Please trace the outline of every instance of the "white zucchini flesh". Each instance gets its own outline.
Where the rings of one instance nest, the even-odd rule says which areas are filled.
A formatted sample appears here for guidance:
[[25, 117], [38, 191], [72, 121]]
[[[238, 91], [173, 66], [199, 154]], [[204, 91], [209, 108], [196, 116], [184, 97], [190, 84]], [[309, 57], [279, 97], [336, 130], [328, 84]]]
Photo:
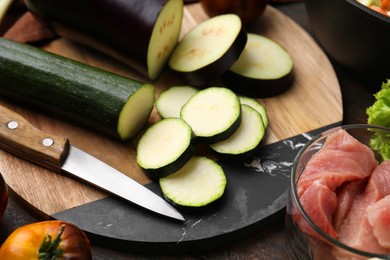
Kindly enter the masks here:
[[[229, 89], [220, 87], [209, 87], [209, 88], [201, 90], [190, 98], [181, 110], [181, 118], [185, 120], [191, 127], [196, 137], [205, 138], [211, 138], [229, 132], [233, 127], [236, 131], [241, 115], [241, 108], [238, 96]], [[231, 135], [233, 131], [227, 135]], [[221, 136], [223, 140], [225, 137]]]
[[231, 47], [242, 29], [242, 24], [240, 19], [237, 15], [231, 14], [223, 14], [206, 20], [196, 26], [186, 34], [184, 36], [175, 49], [172, 54], [169, 61], [169, 66], [174, 70], [182, 72], [188, 72], [195, 71], [208, 65], [216, 61], [224, 55]]
[[255, 109], [258, 113], [259, 112], [262, 118], [263, 122], [265, 128], [267, 128], [269, 123], [267, 111], [265, 107], [257, 100], [253, 98], [241, 96], [239, 96], [240, 102], [242, 104], [248, 105]]
[[256, 110], [251, 107], [247, 105], [242, 105], [242, 117], [240, 127], [236, 130], [234, 134], [227, 139], [209, 146], [217, 152], [223, 154], [230, 154], [234, 155], [243, 154], [253, 150], [259, 145], [264, 135], [265, 130], [262, 118], [260, 114]]
[[238, 74], [249, 78], [265, 80], [279, 79], [290, 73], [293, 67], [293, 62], [289, 53], [278, 43], [266, 37], [256, 34], [248, 33], [248, 38], [246, 46], [237, 61], [233, 65], [230, 70]]
[[180, 113], [181, 109], [186, 102], [195, 94], [200, 90], [190, 86], [172, 86], [166, 90], [161, 93], [156, 102], [156, 107], [157, 111], [162, 118], [175, 117], [180, 117]]
[[223, 195], [227, 184], [227, 180], [224, 172], [221, 166], [214, 161], [205, 157], [197, 157], [195, 156], [190, 159], [186, 165], [178, 171], [166, 177], [160, 179], [159, 183], [164, 196], [177, 205], [189, 207], [198, 207], [205, 206], [218, 199]]
[[118, 123], [118, 133], [123, 141], [136, 135], [141, 129], [144, 126], [146, 121], [149, 117], [154, 105], [155, 97], [155, 89], [152, 85], [146, 84], [139, 89], [132, 95], [130, 95], [126, 103], [122, 109], [119, 116]]
[[149, 77], [152, 79], [156, 79], [161, 73], [167, 63], [169, 58], [177, 44], [180, 34], [182, 24], [183, 10], [183, 0], [169, 0], [166, 4], [161, 11], [157, 19], [149, 42], [147, 58], [147, 64]]
[[136, 154], [136, 161], [141, 168], [148, 170], [161, 168], [176, 162], [187, 150], [191, 143], [192, 135], [192, 131], [189, 125], [183, 120], [179, 118], [166, 118], [168, 119], [163, 119], [150, 126], [141, 137], [137, 145]]

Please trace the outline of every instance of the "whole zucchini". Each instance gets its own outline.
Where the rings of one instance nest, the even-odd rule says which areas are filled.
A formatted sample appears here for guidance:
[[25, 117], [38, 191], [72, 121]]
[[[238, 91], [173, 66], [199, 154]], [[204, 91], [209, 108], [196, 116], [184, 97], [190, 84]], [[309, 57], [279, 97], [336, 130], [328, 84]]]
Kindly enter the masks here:
[[155, 95], [155, 87], [150, 84], [146, 84], [57, 55], [26, 44], [19, 43], [0, 37], [0, 94], [9, 97], [50, 110], [93, 127], [99, 130], [124, 140], [134, 137], [148, 120], [154, 105]]
[[180, 35], [183, 13], [183, 0], [84, 0], [80, 1], [68, 0], [25, 0], [26, 6], [34, 13], [44, 18], [52, 25], [54, 30], [60, 35], [79, 42], [99, 50], [116, 58], [127, 64], [153, 80], [157, 78], [164, 68], [171, 53], [176, 45]]

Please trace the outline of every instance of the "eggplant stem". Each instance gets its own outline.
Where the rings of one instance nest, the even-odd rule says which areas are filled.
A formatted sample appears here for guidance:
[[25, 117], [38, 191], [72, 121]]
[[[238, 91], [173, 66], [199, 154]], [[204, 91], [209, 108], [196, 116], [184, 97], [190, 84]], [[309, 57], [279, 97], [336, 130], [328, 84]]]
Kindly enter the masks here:
[[60, 242], [61, 244], [62, 239], [61, 237], [64, 231], [65, 227], [65, 225], [61, 225], [60, 229], [57, 235], [53, 240], [52, 236], [47, 234], [43, 239], [40, 246], [38, 251], [38, 255], [37, 255], [39, 260], [55, 260], [60, 259], [61, 254], [62, 255], [63, 251], [60, 247]]
[[14, 0], [0, 0], [0, 25], [5, 16], [9, 8], [10, 7]]

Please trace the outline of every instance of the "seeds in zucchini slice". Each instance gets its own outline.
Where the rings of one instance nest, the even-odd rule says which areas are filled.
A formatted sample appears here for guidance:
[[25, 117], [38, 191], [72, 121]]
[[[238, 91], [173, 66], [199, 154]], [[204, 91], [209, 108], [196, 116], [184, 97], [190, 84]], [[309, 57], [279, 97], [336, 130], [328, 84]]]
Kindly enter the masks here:
[[247, 43], [239, 58], [226, 73], [220, 77], [226, 86], [232, 89], [236, 92], [251, 97], [268, 97], [277, 95], [288, 89], [291, 85], [293, 78], [293, 61], [289, 53], [278, 43], [266, 37], [259, 35], [249, 33]]
[[188, 207], [200, 207], [205, 206], [218, 199], [223, 195], [227, 184], [227, 180], [222, 167], [212, 160], [205, 157], [193, 157], [190, 161], [179, 170], [169, 176], [160, 179], [159, 183], [164, 196], [177, 205]]
[[189, 125], [183, 120], [179, 118], [169, 118], [161, 120], [149, 127], [139, 140], [136, 151], [136, 162], [153, 180], [170, 174], [181, 168], [191, 157], [194, 150], [191, 143], [192, 135], [192, 131]]
[[259, 112], [262, 118], [265, 129], [266, 128], [268, 127], [269, 119], [268, 121], [268, 116], [266, 108], [255, 99], [253, 98], [241, 96], [239, 96], [240, 102], [242, 104], [248, 105], [255, 109], [258, 113]]
[[236, 130], [234, 134], [227, 139], [217, 143], [209, 145], [212, 149], [219, 153], [224, 154], [238, 155], [247, 153], [257, 148], [261, 141], [264, 135], [265, 131], [261, 115], [257, 111], [251, 107], [247, 105], [242, 105], [242, 117], [240, 127]]
[[241, 108], [238, 96], [233, 92], [227, 88], [215, 87], [209, 87], [211, 88], [204, 89], [192, 96], [182, 108], [181, 113], [181, 118], [185, 120], [191, 127], [196, 137], [199, 141], [207, 143], [220, 141], [232, 135], [239, 126], [241, 117]]
[[247, 39], [247, 35], [240, 19], [236, 14], [224, 14], [206, 20], [196, 26], [183, 37], [173, 52], [168, 63], [171, 69], [179, 73], [190, 85], [197, 86], [203, 85], [212, 79], [218, 77], [230, 68], [238, 58], [245, 46]]
[[199, 91], [199, 90], [193, 87], [189, 86], [173, 86], [162, 92], [156, 102], [156, 107], [158, 112], [160, 116], [164, 118], [173, 117], [180, 117], [180, 112], [182, 107], [193, 95]]

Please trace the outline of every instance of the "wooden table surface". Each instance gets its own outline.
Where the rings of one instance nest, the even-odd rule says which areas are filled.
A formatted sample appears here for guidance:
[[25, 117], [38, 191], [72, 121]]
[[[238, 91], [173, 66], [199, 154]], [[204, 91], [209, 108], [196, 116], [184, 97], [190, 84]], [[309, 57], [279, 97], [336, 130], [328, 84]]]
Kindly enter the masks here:
[[[92, 241], [92, 250], [94, 259], [157, 259], [172, 259], [174, 258], [187, 259], [289, 259], [288, 250], [285, 240], [285, 229], [283, 219], [272, 226], [260, 231], [254, 235], [238, 242], [207, 252], [198, 252], [193, 254], [181, 255], [149, 255], [132, 252], [130, 247], [127, 251], [115, 250], [115, 245], [96, 243]], [[374, 81], [360, 78], [337, 64], [332, 62], [340, 83], [343, 99], [344, 118], [343, 120], [344, 124], [359, 123], [365, 123], [367, 119], [365, 112], [366, 108], [374, 102], [373, 94], [379, 89], [382, 80]], [[0, 243], [2, 243], [17, 227], [41, 220], [31, 212], [22, 207], [14, 198], [10, 197], [6, 211], [4, 216], [0, 222]], [[314, 37], [311, 30], [304, 5], [301, 1], [297, 3], [279, 4], [272, 4], [279, 10], [289, 16]]]

